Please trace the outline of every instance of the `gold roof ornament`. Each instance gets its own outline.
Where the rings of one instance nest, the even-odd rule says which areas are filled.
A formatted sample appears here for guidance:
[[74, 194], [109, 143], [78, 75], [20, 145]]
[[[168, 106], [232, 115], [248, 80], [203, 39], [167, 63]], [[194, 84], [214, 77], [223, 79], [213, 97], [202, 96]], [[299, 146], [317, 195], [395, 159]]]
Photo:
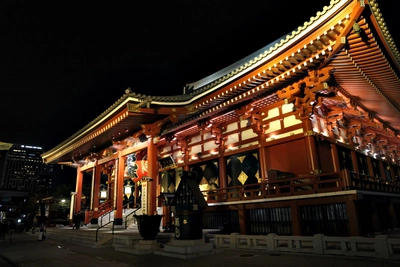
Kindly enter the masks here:
[[0, 150], [8, 150], [14, 145], [10, 143], [0, 142]]

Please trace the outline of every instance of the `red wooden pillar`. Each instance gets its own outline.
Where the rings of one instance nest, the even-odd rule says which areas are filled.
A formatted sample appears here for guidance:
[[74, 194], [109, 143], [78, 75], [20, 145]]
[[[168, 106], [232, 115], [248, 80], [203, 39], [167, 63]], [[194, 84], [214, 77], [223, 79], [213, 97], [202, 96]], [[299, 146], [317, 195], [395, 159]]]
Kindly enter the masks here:
[[311, 122], [307, 119], [302, 120], [303, 129], [305, 134], [305, 140], [307, 156], [308, 156], [309, 166], [310, 171], [314, 174], [318, 174], [319, 166], [318, 155], [316, 147], [315, 139], [313, 133]]
[[343, 182], [343, 187], [344, 189], [348, 189], [352, 186], [351, 181], [351, 179], [349, 173], [349, 169], [348, 171], [345, 167], [342, 171], [341, 168], [341, 164], [339, 158], [339, 154], [338, 149], [336, 144], [331, 144], [331, 153], [333, 161], [334, 170], [335, 172], [339, 172], [341, 171]]
[[123, 198], [124, 190], [123, 192], [124, 178], [124, 171], [125, 163], [124, 158], [125, 157], [121, 156], [121, 152], [118, 152], [118, 156], [116, 176], [115, 178], [116, 180], [116, 185], [115, 183], [116, 189], [115, 195], [116, 199], [116, 209], [114, 215], [114, 224], [117, 225], [122, 225], [123, 223]]
[[351, 155], [354, 171], [354, 172], [358, 173], [360, 172], [357, 159], [357, 152], [353, 151], [351, 151]]
[[394, 168], [390, 167], [391, 182], [395, 181], [395, 178], [396, 174], [394, 170]]
[[331, 152], [333, 163], [333, 167], [335, 172], [339, 172], [341, 168], [339, 158], [339, 154], [338, 150], [337, 145], [332, 143], [331, 146]]
[[242, 234], [247, 234], [247, 233], [246, 224], [247, 226], [246, 217], [246, 213], [245, 206], [242, 204], [240, 204], [236, 207], [238, 207], [239, 225], [239, 233]]
[[[369, 156], [365, 158], [367, 159], [366, 162], [367, 160], [368, 172], [368, 176], [370, 176], [377, 177], [375, 176], [376, 174], [374, 172], [372, 161], [372, 160]], [[380, 175], [379, 173], [378, 175]]]
[[99, 204], [100, 183], [101, 172], [100, 167], [96, 161], [93, 171], [93, 184], [92, 189], [91, 206], [90, 210], [92, 211], [91, 222], [91, 224], [98, 224], [98, 220], [99, 214], [98, 210]]
[[219, 157], [218, 161], [219, 175], [219, 183], [220, 188], [224, 188], [228, 187], [227, 180], [226, 166], [226, 162], [224, 157]]
[[[385, 167], [383, 162], [381, 161], [379, 161], [379, 165], [380, 173], [378, 174], [381, 182], [385, 182], [388, 181], [388, 177], [386, 175]], [[376, 173], [374, 176], [376, 177]]]
[[147, 156], [148, 158], [148, 176], [153, 179], [153, 181], [148, 183], [148, 199], [147, 197], [148, 205], [148, 214], [151, 215], [155, 214], [157, 212], [156, 207], [157, 209], [157, 197], [156, 193], [157, 185], [159, 184], [159, 180], [157, 166], [158, 161], [157, 156], [157, 151], [156, 146], [153, 142], [153, 137], [149, 137], [148, 140]]
[[266, 180], [268, 176], [267, 175], [267, 158], [266, 149], [264, 147], [260, 147], [259, 150], [259, 154], [260, 170], [260, 177], [262, 180]]
[[83, 174], [80, 167], [78, 167], [77, 170], [76, 187], [75, 202], [75, 206], [74, 213], [80, 211], [81, 211], [82, 195], [82, 194]]
[[351, 195], [347, 197], [346, 202], [347, 209], [349, 222], [350, 230], [350, 235], [353, 236], [359, 236], [360, 234], [359, 223], [360, 223], [357, 215], [356, 201], [355, 203], [357, 196], [355, 195]]
[[258, 131], [259, 147], [258, 151], [259, 153], [259, 159], [260, 167], [259, 174], [260, 172], [260, 177], [262, 180], [266, 180], [268, 177], [267, 172], [268, 168], [267, 163], [267, 151], [265, 147], [261, 144], [264, 144], [265, 140], [265, 136], [263, 132], [263, 131], [259, 132]]
[[184, 157], [184, 163], [183, 170], [188, 171], [189, 171], [189, 151], [190, 150], [186, 149]]
[[291, 202], [290, 206], [291, 210], [292, 224], [292, 234], [295, 236], [300, 236], [301, 234], [301, 220], [300, 215], [299, 208], [297, 200], [294, 200], [296, 201]]

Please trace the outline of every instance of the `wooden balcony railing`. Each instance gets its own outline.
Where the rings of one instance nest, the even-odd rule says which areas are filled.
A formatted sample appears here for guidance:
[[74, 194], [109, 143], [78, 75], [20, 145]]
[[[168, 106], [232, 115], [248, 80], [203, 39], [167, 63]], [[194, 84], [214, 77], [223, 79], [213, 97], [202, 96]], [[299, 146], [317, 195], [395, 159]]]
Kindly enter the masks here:
[[400, 193], [400, 185], [399, 181], [395, 180], [391, 181], [386, 181], [378, 177], [371, 176], [363, 174], [350, 171], [348, 171], [348, 174], [351, 179], [351, 183], [350, 187], [354, 189], [360, 189], [376, 191], [391, 192], [396, 193]]
[[[238, 201], [267, 198], [280, 197], [298, 195], [321, 193], [358, 189], [400, 193], [400, 185], [397, 181], [393, 182], [381, 182], [379, 179], [359, 174], [351, 173], [346, 170], [341, 172], [326, 173], [301, 177], [291, 178], [273, 181], [267, 181], [255, 184], [251, 184], [203, 191], [202, 192], [208, 203]], [[348, 181], [343, 177], [349, 177]]]

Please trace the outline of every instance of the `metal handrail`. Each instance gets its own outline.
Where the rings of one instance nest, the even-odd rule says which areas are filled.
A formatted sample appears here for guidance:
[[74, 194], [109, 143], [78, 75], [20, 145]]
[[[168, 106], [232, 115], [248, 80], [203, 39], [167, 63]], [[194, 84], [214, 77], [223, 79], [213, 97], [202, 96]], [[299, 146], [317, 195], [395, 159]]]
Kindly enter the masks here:
[[123, 209], [126, 209], [128, 207], [129, 209], [129, 205], [133, 203], [133, 201], [131, 201], [127, 202], [124, 206], [123, 204]]
[[125, 229], [127, 229], [127, 218], [133, 214], [137, 213], [135, 212], [137, 211], [142, 207], [137, 207], [135, 210], [125, 216]]
[[[103, 218], [108, 215], [109, 217], [109, 221], [111, 217], [111, 213], [114, 212], [114, 209], [113, 209], [104, 214], [100, 216], [100, 226], [102, 227], [103, 226], [102, 221]], [[106, 225], [109, 223], [105, 224]]]
[[96, 230], [96, 244], [98, 240], [98, 231], [102, 228], [111, 223], [112, 223], [112, 235], [114, 235], [114, 221], [111, 221], [106, 224], [102, 226], [99, 226]]

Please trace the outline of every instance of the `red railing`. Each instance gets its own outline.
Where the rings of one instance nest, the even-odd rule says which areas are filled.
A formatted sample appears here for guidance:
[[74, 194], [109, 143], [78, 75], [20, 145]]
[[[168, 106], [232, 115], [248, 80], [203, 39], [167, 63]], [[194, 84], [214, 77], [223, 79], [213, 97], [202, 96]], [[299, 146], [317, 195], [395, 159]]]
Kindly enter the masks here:
[[98, 207], [98, 211], [99, 217], [113, 209], [113, 204], [111, 200], [106, 200], [105, 202], [101, 203]]
[[341, 172], [326, 173], [301, 177], [291, 178], [273, 181], [267, 181], [255, 184], [244, 185], [218, 189], [214, 190], [202, 191], [208, 203], [238, 201], [267, 198], [288, 196], [310, 194], [332, 192], [359, 189], [386, 192], [400, 193], [400, 184], [398, 181], [384, 182], [377, 178], [350, 172], [346, 170]]
[[[202, 192], [208, 203], [238, 201], [267, 198], [279, 197], [320, 193], [333, 192], [358, 189], [378, 191], [383, 192], [400, 193], [400, 185], [399, 181], [383, 181], [377, 178], [345, 170], [341, 172], [324, 173], [316, 175], [312, 175], [293, 178], [289, 178], [272, 181], [264, 181], [260, 183], [236, 186], [211, 190], [206, 190]], [[99, 217], [112, 209], [112, 201], [109, 200], [99, 205]]]

